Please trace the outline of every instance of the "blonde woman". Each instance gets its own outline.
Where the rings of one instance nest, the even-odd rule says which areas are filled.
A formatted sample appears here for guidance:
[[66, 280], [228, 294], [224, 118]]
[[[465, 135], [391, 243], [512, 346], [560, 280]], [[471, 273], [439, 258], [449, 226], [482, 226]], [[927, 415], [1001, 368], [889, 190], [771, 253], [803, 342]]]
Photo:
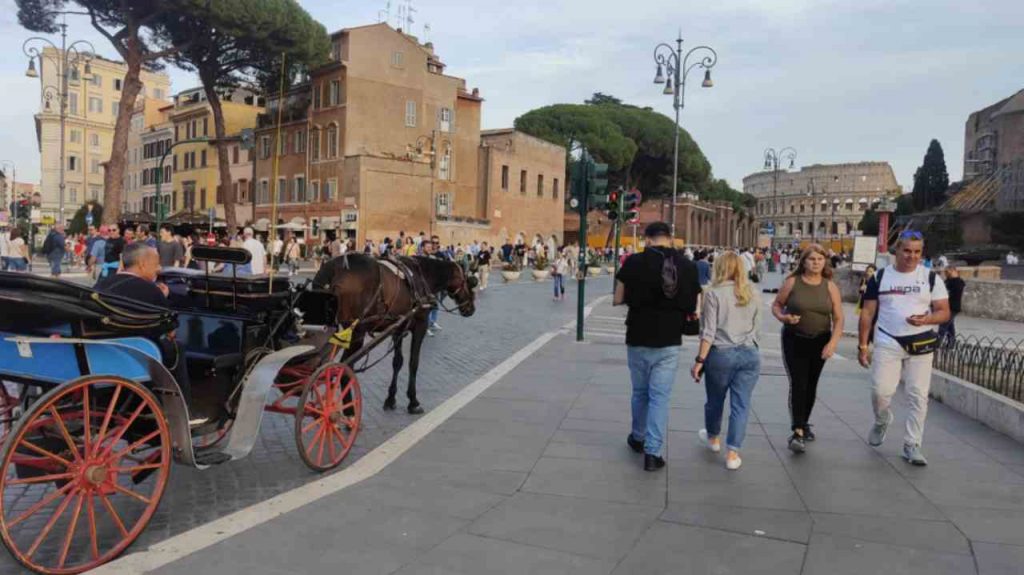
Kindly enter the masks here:
[[707, 401], [705, 405], [705, 428], [698, 433], [702, 441], [712, 452], [721, 452], [721, 431], [725, 399], [728, 393], [730, 402], [730, 421], [726, 443], [727, 448], [726, 467], [731, 470], [738, 469], [742, 463], [739, 453], [745, 436], [753, 389], [757, 383], [760, 369], [760, 357], [758, 347], [758, 332], [761, 320], [760, 303], [748, 280], [743, 261], [735, 252], [729, 250], [714, 260], [712, 286], [704, 291], [700, 347], [691, 374], [698, 383], [703, 373], [705, 381]]

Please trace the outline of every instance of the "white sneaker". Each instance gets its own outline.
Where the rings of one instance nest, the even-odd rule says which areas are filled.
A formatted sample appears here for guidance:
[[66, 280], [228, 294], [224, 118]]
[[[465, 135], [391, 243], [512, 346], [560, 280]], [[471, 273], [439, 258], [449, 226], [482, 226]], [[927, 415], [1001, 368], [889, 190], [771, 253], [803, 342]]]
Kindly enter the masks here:
[[726, 468], [729, 470], [736, 470], [740, 468], [742, 464], [741, 458], [740, 458], [737, 453], [735, 458], [726, 458]]
[[721, 446], [720, 442], [716, 443], [711, 442], [706, 429], [701, 429], [698, 431], [698, 435], [702, 443], [711, 451], [718, 454], [721, 450]]
[[426, 332], [426, 335], [432, 337], [436, 335], [436, 332], [429, 328], [428, 329]]

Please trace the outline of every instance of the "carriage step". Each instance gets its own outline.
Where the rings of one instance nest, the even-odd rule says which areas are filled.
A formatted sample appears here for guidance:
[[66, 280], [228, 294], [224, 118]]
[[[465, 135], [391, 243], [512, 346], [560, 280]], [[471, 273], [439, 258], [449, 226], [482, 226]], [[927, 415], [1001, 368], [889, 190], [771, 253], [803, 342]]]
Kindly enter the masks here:
[[215, 465], [225, 463], [231, 460], [232, 458], [229, 454], [222, 452], [208, 452], [206, 453], [199, 453], [195, 454], [195, 463], [202, 465]]

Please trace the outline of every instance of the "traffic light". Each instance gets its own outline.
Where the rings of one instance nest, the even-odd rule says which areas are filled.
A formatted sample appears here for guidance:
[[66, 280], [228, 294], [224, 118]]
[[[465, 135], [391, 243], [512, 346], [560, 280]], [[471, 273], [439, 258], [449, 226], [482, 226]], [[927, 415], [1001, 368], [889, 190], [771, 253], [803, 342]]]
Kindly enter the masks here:
[[581, 204], [587, 192], [586, 187], [586, 166], [584, 161], [576, 161], [571, 164], [570, 171], [570, 192], [571, 198], [570, 203], [576, 202], [572, 207], [575, 208]]
[[591, 163], [592, 168], [589, 173], [590, 179], [590, 193], [593, 195], [602, 196], [607, 194], [608, 182], [607, 178], [608, 172], [608, 165], [603, 163]]
[[608, 200], [605, 204], [606, 214], [609, 220], [613, 222], [618, 219], [620, 211], [620, 203], [622, 199], [622, 188], [611, 191], [607, 196]]
[[625, 194], [624, 201], [624, 209], [622, 213], [623, 220], [630, 223], [637, 223], [639, 219], [639, 208], [641, 201], [641, 195], [639, 191], [634, 188]]

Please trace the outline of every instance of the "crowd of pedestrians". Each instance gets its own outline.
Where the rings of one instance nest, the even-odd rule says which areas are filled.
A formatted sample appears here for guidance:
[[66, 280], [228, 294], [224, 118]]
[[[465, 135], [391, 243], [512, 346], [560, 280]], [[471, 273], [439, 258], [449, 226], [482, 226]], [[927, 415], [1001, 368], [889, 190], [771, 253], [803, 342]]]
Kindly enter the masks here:
[[[655, 471], [665, 466], [663, 451], [672, 387], [676, 377], [683, 334], [699, 335], [691, 376], [705, 385], [704, 426], [698, 433], [699, 440], [713, 453], [722, 453], [724, 440], [726, 469], [735, 470], [742, 466], [741, 451], [760, 369], [761, 302], [752, 285], [769, 270], [768, 261], [787, 274], [770, 309], [781, 325], [780, 339], [784, 364], [789, 381], [788, 401], [791, 421], [787, 447], [797, 455], [806, 453], [815, 438], [811, 418], [824, 368], [841, 340], [844, 319], [841, 294], [833, 278], [834, 269], [844, 259], [815, 244], [796, 250], [679, 250], [672, 247], [667, 226], [659, 221], [645, 230], [647, 248], [639, 254], [628, 258], [616, 277], [614, 304], [628, 306], [626, 325], [627, 359], [632, 387], [631, 407], [632, 421], [626, 444], [635, 452], [644, 454], [644, 470]], [[959, 308], [964, 286], [955, 266], [946, 265], [943, 277], [923, 264], [924, 236], [917, 230], [900, 234], [893, 263], [879, 270], [867, 269], [859, 306], [859, 362], [871, 371], [871, 408], [876, 422], [868, 432], [868, 444], [880, 446], [893, 419], [890, 405], [899, 381], [905, 381], [909, 411], [903, 443], [903, 459], [917, 467], [928, 464], [921, 449], [934, 353], [941, 339], [956, 333], [952, 320]], [[726, 399], [729, 403], [729, 429], [722, 429]]]

